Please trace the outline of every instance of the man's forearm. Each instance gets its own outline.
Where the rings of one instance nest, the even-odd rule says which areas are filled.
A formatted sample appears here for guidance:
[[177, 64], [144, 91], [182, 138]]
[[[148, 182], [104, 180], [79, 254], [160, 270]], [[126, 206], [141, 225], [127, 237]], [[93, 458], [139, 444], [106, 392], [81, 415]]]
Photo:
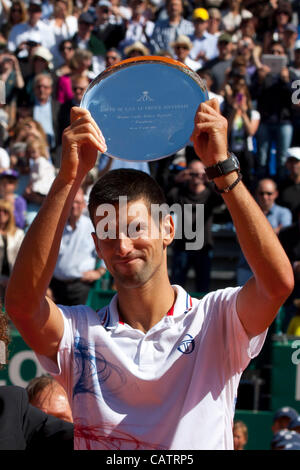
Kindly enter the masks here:
[[12, 311], [17, 315], [33, 314], [43, 300], [54, 270], [59, 250], [61, 239], [65, 224], [69, 215], [74, 197], [81, 183], [81, 179], [68, 184], [58, 175], [53, 184], [47, 197], [27, 233], [18, 254], [10, 279], [6, 295], [6, 304], [9, 303], [11, 312]]

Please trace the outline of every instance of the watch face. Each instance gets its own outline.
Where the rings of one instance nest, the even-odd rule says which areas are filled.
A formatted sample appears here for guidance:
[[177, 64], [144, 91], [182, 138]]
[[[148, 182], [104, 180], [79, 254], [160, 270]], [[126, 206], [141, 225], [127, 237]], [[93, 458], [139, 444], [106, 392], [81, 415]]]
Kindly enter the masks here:
[[232, 160], [236, 168], [239, 169], [240, 167], [239, 161], [235, 155], [233, 154], [231, 154]]

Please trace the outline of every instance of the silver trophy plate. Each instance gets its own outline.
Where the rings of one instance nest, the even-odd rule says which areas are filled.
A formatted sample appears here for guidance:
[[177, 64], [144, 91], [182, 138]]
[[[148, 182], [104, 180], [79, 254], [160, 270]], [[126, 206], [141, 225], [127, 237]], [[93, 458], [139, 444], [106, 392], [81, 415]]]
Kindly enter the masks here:
[[125, 60], [107, 69], [91, 82], [84, 95], [80, 106], [89, 111], [104, 135], [106, 142], [108, 156], [129, 161], [151, 161], [161, 159], [177, 152], [188, 144], [194, 127], [194, 119], [196, 111], [200, 103], [208, 99], [208, 95], [204, 83], [198, 75], [180, 62], [168, 58], [153, 56], [147, 56]]

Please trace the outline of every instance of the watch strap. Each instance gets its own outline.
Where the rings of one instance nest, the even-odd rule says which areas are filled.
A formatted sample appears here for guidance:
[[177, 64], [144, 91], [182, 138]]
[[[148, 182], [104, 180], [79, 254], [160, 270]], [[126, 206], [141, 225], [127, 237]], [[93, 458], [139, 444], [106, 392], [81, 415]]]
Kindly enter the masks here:
[[208, 167], [206, 167], [205, 171], [207, 176], [209, 180], [213, 180], [213, 179], [227, 174], [233, 171], [239, 171], [240, 168], [238, 162], [237, 158], [233, 153], [229, 153], [227, 159], [216, 164]]

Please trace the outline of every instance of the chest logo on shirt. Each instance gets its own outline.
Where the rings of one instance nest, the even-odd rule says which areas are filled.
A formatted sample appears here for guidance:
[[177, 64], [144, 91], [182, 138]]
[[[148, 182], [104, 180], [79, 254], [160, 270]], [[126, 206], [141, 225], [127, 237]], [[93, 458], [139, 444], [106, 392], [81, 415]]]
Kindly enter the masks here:
[[183, 340], [178, 347], [177, 350], [184, 354], [188, 354], [192, 353], [195, 347], [195, 342], [193, 338], [190, 334], [186, 334], [183, 339]]

